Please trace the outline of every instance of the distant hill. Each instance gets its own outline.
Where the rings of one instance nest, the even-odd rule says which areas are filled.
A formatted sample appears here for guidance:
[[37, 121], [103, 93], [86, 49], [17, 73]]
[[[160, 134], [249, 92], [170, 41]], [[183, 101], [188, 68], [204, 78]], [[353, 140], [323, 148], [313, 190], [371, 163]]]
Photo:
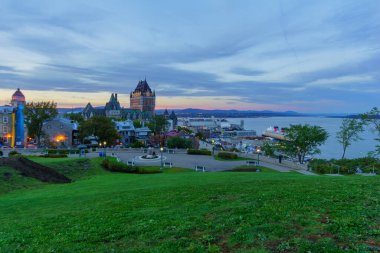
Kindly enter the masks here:
[[[219, 117], [239, 118], [252, 117], [308, 117], [319, 116], [340, 118], [353, 117], [359, 117], [356, 115], [351, 115], [343, 113], [301, 113], [293, 111], [289, 111], [279, 112], [267, 110], [237, 110], [233, 109], [227, 110], [212, 110], [193, 108], [188, 108], [184, 109], [169, 109], [169, 113], [173, 110], [180, 117], [212, 117], [210, 116]], [[85, 108], [79, 107], [74, 108], [58, 108], [58, 112], [61, 114], [70, 113], [80, 113]], [[160, 109], [155, 111], [158, 115], [162, 115], [166, 109]], [[104, 108], [104, 106], [94, 107], [97, 108]]]
[[59, 114], [72, 113], [77, 113], [82, 112], [84, 108], [83, 108], [77, 107], [79, 108], [57, 108]]
[[[191, 108], [185, 109], [174, 109], [175, 113], [181, 117], [209, 117], [213, 116], [218, 117], [261, 117], [284, 116], [308, 116], [305, 114], [301, 114], [297, 112], [292, 111], [278, 112], [266, 110], [261, 111], [247, 110], [211, 110]], [[165, 110], [156, 110], [157, 114], [163, 114]]]

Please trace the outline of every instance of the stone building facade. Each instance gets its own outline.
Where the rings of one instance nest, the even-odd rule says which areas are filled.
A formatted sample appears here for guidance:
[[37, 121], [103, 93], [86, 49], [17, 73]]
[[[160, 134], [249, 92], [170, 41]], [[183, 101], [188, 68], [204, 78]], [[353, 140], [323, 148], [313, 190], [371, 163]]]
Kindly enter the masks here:
[[42, 129], [45, 135], [43, 140], [49, 140], [50, 143], [56, 143], [57, 147], [70, 147], [75, 146], [79, 144], [78, 135], [78, 122], [65, 118], [56, 118], [51, 120], [50, 120], [43, 123], [43, 127]]
[[139, 82], [134, 92], [130, 93], [130, 108], [125, 108], [121, 107], [118, 97], [118, 93], [112, 93], [109, 101], [105, 104], [104, 108], [94, 108], [89, 102], [86, 106], [82, 112], [82, 116], [86, 119], [88, 119], [94, 116], [104, 116], [116, 119], [128, 120], [135, 120], [137, 119], [143, 121], [149, 120], [153, 117], [155, 108], [155, 91], [152, 92], [146, 80]]
[[134, 91], [130, 94], [130, 105], [131, 109], [139, 110], [140, 111], [150, 116], [151, 117], [153, 117], [155, 109], [155, 103], [156, 99], [155, 92], [154, 90], [153, 93], [146, 80], [146, 79], [144, 81], [140, 80], [137, 86]]

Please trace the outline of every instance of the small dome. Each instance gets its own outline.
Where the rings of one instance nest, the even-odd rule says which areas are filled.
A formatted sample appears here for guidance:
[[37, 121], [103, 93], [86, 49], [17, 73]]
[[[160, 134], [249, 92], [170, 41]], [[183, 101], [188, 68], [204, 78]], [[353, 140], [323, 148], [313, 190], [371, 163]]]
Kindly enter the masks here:
[[19, 88], [18, 88], [16, 92], [12, 95], [12, 101], [25, 102], [25, 97], [22, 92], [21, 92]]

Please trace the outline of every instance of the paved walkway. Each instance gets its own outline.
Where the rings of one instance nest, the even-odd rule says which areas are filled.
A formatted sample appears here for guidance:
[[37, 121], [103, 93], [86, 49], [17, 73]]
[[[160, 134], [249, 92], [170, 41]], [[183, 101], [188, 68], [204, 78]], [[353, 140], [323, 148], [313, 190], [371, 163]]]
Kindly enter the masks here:
[[[246, 165], [246, 160], [234, 161], [221, 161], [215, 160], [213, 156], [193, 155], [188, 155], [182, 152], [180, 153], [171, 154], [167, 153], [163, 153], [163, 161], [172, 163], [174, 167], [187, 168], [193, 169], [197, 166], [204, 166], [207, 171], [222, 171], [227, 170]], [[134, 161], [136, 165], [147, 166], [160, 166], [161, 162], [160, 157], [154, 160], [150, 161], [140, 159], [141, 156], [146, 155], [142, 151], [138, 150], [107, 150], [107, 154], [109, 157], [112, 153], [121, 159], [121, 161], [125, 163], [128, 161]], [[295, 169], [278, 163], [277, 164], [260, 160], [260, 165], [280, 172], [287, 172], [292, 171]], [[40, 150], [18, 150], [23, 153], [30, 154], [39, 154]], [[303, 170], [294, 170], [303, 174], [308, 175], [315, 175], [314, 173]], [[97, 157], [99, 156], [98, 152], [92, 152], [85, 155], [88, 157]], [[72, 157], [76, 157], [79, 155], [69, 155]], [[160, 155], [159, 151], [156, 150], [157, 155]], [[8, 149], [5, 153], [6, 156]]]
[[[197, 166], [204, 166], [206, 169], [206, 171], [222, 171], [235, 168], [241, 166], [246, 166], [246, 160], [236, 161], [220, 161], [216, 160], [211, 156], [196, 155], [178, 154], [173, 154], [163, 153], [163, 162], [172, 162], [174, 167], [188, 168], [193, 169]], [[147, 166], [160, 166], [161, 162], [160, 157], [151, 161], [140, 159], [140, 156], [147, 155], [140, 152], [130, 152], [116, 151], [114, 152], [110, 151], [106, 154], [110, 156], [113, 152], [118, 157], [125, 163], [128, 161], [134, 161], [136, 165]], [[288, 168], [263, 162], [260, 162], [260, 165], [282, 172], [288, 172], [292, 170]], [[156, 155], [160, 155], [159, 153]]]

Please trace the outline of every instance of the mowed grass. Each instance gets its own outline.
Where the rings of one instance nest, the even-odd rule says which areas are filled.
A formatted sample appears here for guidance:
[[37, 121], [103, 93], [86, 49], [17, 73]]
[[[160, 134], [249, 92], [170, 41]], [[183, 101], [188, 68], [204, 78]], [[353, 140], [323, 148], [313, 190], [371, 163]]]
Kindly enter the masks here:
[[92, 159], [86, 158], [47, 158], [32, 156], [28, 157], [28, 159], [41, 164], [49, 167], [75, 181], [85, 179], [92, 177], [96, 175], [107, 174], [109, 173], [101, 167], [102, 158], [96, 158]]
[[104, 173], [64, 185], [48, 185], [42, 188], [28, 191], [17, 191], [0, 196], [0, 252], [308, 252], [370, 252], [380, 246], [380, 184], [379, 177], [313, 177], [289, 173], [251, 173], [243, 172], [221, 173], [194, 173], [166, 173], [143, 175], [116, 173]]
[[20, 172], [8, 166], [0, 166], [0, 195], [16, 190], [25, 189], [30, 190], [28, 189], [40, 187], [47, 184], [33, 178], [23, 176]]

